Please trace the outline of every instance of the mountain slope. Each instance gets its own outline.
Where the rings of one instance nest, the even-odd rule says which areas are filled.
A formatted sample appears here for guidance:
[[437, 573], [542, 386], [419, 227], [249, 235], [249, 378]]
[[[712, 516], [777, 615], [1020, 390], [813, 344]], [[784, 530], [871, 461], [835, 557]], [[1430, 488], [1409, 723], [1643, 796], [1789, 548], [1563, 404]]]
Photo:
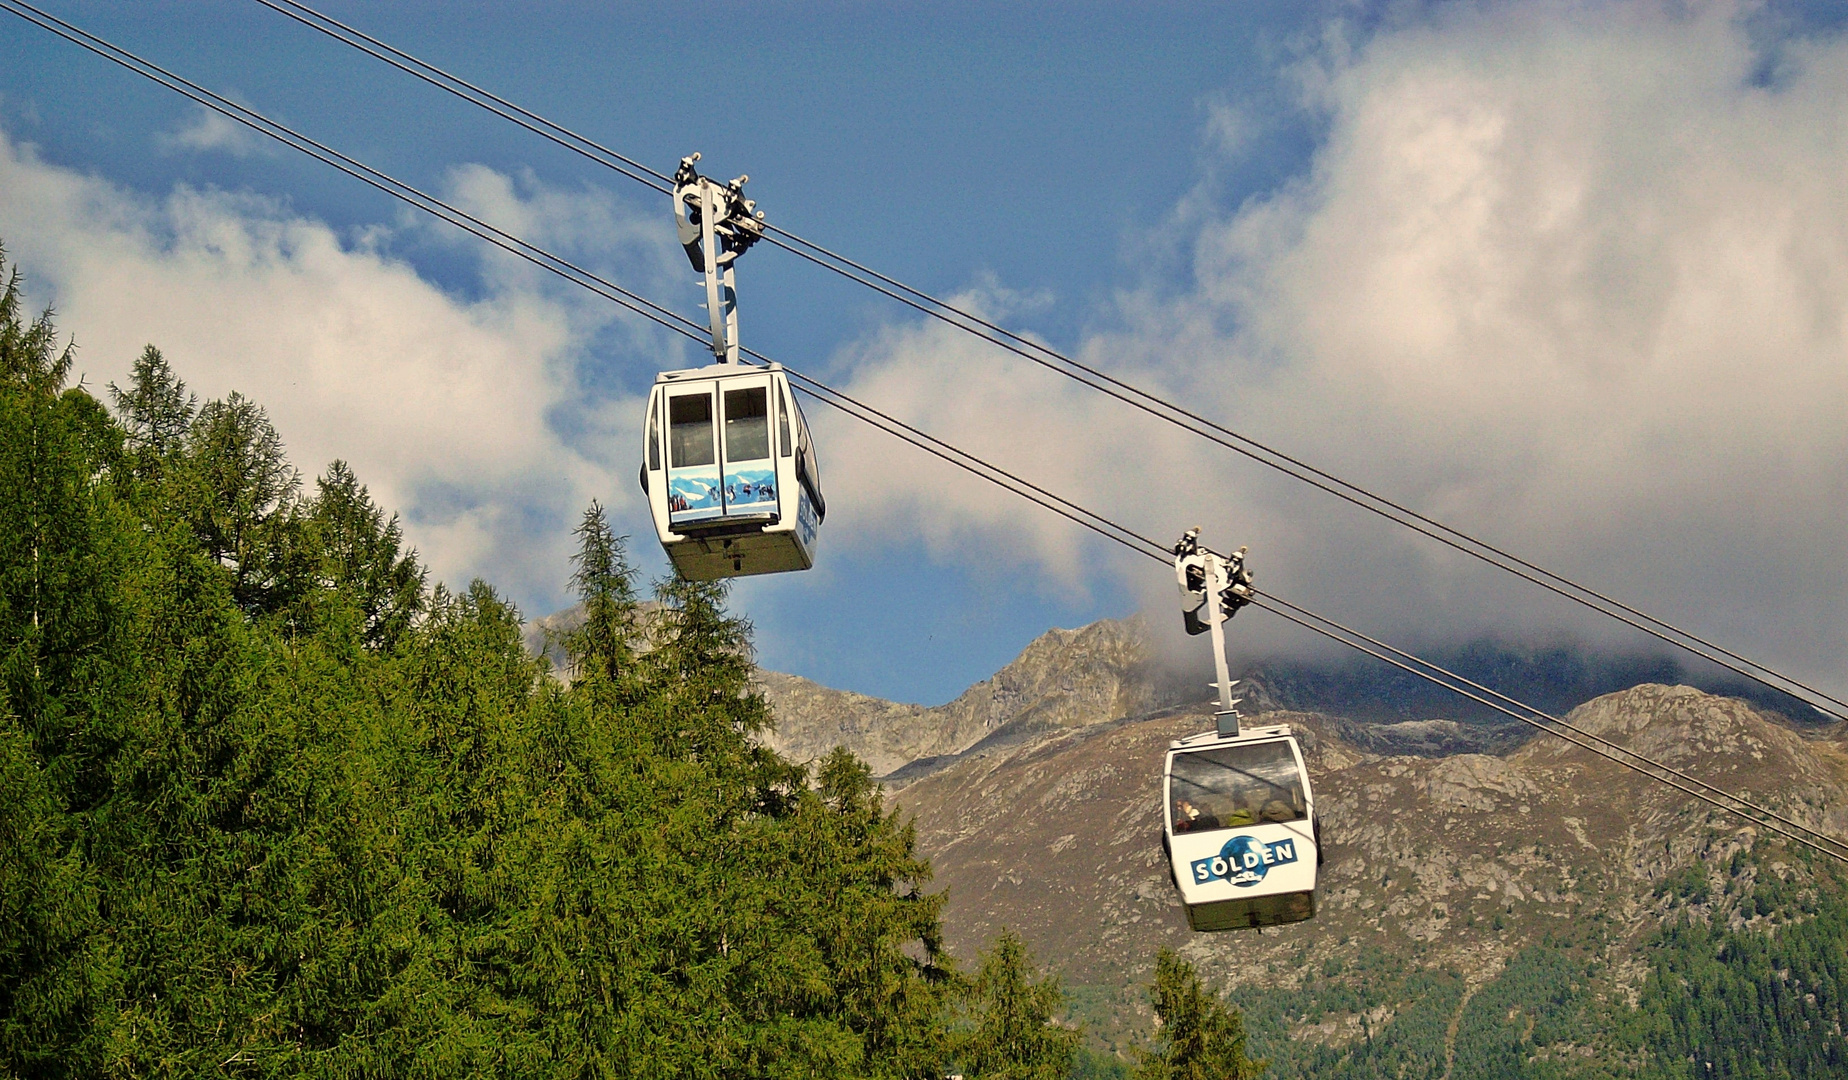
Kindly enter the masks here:
[[[1086, 726], [1201, 697], [1205, 651], [1188, 653], [1188, 662], [1164, 664], [1142, 619], [1101, 620], [1076, 630], [1052, 630], [1030, 643], [1012, 663], [943, 706], [925, 708], [830, 689], [797, 677], [765, 672], [759, 683], [779, 720], [768, 741], [795, 760], [812, 760], [839, 744], [853, 751], [897, 787], [949, 765], [949, 758], [996, 741], [1005, 745], [1047, 728]], [[1272, 659], [1245, 669], [1240, 690], [1248, 711], [1281, 710], [1327, 714], [1341, 739], [1371, 753], [1434, 756], [1464, 752], [1505, 753], [1529, 740], [1529, 728], [1429, 684], [1371, 661], [1304, 663]], [[1536, 648], [1480, 641], [1433, 657], [1452, 669], [1559, 715], [1598, 696], [1642, 683], [1686, 681], [1678, 665], [1662, 657], [1582, 654], [1562, 647]], [[1818, 729], [1813, 710], [1761, 689], [1747, 698]], [[1743, 688], [1722, 680], [1705, 688], [1736, 697]]]
[[[1319, 715], [1275, 713], [1264, 721], [1290, 723], [1304, 736], [1330, 852], [1322, 880], [1322, 913], [1310, 923], [1253, 934], [1194, 935], [1187, 931], [1159, 849], [1159, 766], [1167, 741], [1211, 726], [1205, 711], [1177, 710], [1120, 722], [1048, 733], [953, 765], [902, 790], [895, 800], [916, 818], [919, 840], [949, 898], [944, 917], [951, 951], [968, 958], [1005, 924], [1023, 932], [1039, 957], [1078, 989], [1079, 1012], [1107, 1042], [1120, 1042], [1147, 1021], [1137, 991], [1159, 945], [1176, 946], [1249, 1007], [1270, 1052], [1309, 1068], [1312, 1048], [1350, 1055], [1393, 1030], [1406, 1059], [1453, 1054], [1468, 1000], [1517, 964], [1550, 963], [1569, 938], [1597, 959], [1599, 992], [1614, 1002], [1637, 1001], [1650, 969], [1638, 944], [1684, 907], [1719, 927], [1748, 928], [1764, 918], [1748, 910], [1757, 875], [1808, 876], [1808, 862], [1675, 791], [1547, 737], [1506, 755], [1384, 756], [1359, 750], [1338, 736], [1344, 724]], [[1785, 724], [1744, 704], [1683, 687], [1646, 685], [1593, 701], [1572, 712], [1570, 721], [1672, 761], [1725, 788], [1754, 792], [1798, 818], [1848, 834], [1848, 768], [1839, 744], [1805, 740]], [[1285, 1000], [1300, 1011], [1287, 1016], [1265, 1007]]]

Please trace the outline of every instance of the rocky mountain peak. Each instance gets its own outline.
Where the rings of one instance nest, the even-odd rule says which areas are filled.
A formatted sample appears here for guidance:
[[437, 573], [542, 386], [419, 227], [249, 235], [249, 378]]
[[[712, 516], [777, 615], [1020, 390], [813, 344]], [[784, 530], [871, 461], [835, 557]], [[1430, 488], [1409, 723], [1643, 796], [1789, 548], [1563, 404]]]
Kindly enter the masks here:
[[[1738, 699], [1708, 694], [1691, 687], [1647, 684], [1600, 697], [1573, 710], [1565, 718], [1567, 724], [1677, 768], [1735, 777], [1747, 783], [1774, 776], [1791, 781], [1819, 782], [1829, 778], [1829, 771], [1804, 735], [1782, 720]], [[1535, 739], [1510, 756], [1512, 760], [1542, 765], [1570, 762], [1605, 768], [1590, 752], [1556, 738]]]
[[1052, 629], [1028, 644], [1012, 662], [948, 703], [932, 707], [901, 704], [829, 688], [795, 676], [764, 672], [758, 681], [777, 719], [776, 730], [765, 737], [773, 747], [797, 760], [811, 760], [838, 745], [848, 747], [882, 776], [913, 762], [959, 754], [993, 736], [1088, 725], [1146, 711], [1160, 700], [1142, 622], [1136, 618], [1099, 621], [1077, 629]]

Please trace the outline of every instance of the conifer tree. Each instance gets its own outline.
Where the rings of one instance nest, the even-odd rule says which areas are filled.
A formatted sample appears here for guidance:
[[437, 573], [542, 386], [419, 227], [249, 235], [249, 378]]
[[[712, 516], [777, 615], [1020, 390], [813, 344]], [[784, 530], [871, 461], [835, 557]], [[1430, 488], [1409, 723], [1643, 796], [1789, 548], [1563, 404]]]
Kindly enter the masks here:
[[814, 788], [801, 791], [798, 812], [823, 824], [828, 843], [809, 857], [800, 874], [810, 899], [791, 910], [812, 912], [801, 923], [805, 933], [815, 936], [833, 971], [834, 992], [849, 1027], [861, 1034], [870, 1061], [899, 1076], [943, 1062], [948, 1048], [946, 1013], [956, 973], [943, 949], [941, 918], [944, 893], [925, 891], [932, 874], [929, 862], [917, 853], [915, 828], [887, 807], [867, 765], [839, 746], [816, 765]]
[[111, 794], [110, 759], [122, 738], [119, 709], [134, 687], [121, 670], [133, 655], [121, 632], [121, 597], [114, 585], [122, 559], [105, 477], [120, 444], [104, 410], [81, 388], [64, 388], [75, 356], [71, 346], [60, 349], [50, 309], [28, 321], [23, 311], [22, 280], [16, 268], [9, 277], [0, 253], [0, 467], [0, 805], [0, 1049], [0, 1071], [80, 1076], [85, 1054], [103, 1039], [93, 1022], [108, 995], [106, 965], [99, 965], [101, 919], [86, 823], [100, 818]]
[[754, 687], [749, 621], [725, 612], [728, 580], [693, 582], [677, 576], [657, 583], [656, 594], [660, 605], [651, 622], [653, 645], [646, 658], [647, 677], [657, 687], [653, 710], [659, 721], [654, 727], [671, 757], [689, 756], [721, 764], [724, 775], [733, 776], [760, 795], [770, 795], [789, 765], [749, 738], [766, 730], [771, 722], [768, 706]]
[[971, 987], [973, 1027], [958, 1041], [958, 1060], [973, 1080], [1064, 1080], [1071, 1068], [1080, 1035], [1078, 1031], [1058, 1026], [1054, 1020], [1065, 999], [1056, 975], [1036, 979], [1032, 960], [1023, 938], [1005, 926], [991, 948], [983, 953]]
[[29, 323], [22, 318], [20, 277], [15, 270], [0, 296], [0, 701], [24, 722], [37, 748], [72, 753], [65, 763], [78, 770], [86, 787], [100, 783], [80, 721], [109, 666], [106, 649], [115, 643], [117, 600], [110, 586], [120, 551], [114, 540], [106, 473], [121, 442], [104, 409], [81, 388], [64, 388], [74, 357], [74, 347], [58, 348], [50, 309]]
[[597, 506], [584, 517], [574, 580], [589, 617], [572, 650], [585, 675], [568, 686], [546, 678], [522, 644], [519, 614], [484, 584], [427, 593], [399, 529], [340, 462], [305, 502], [263, 410], [237, 396], [198, 409], [158, 352], [145, 352], [116, 420], [84, 391], [62, 389], [70, 365], [49, 321], [21, 318], [17, 279], [0, 300], [0, 817], [0, 1075], [607, 1075], [921, 1077], [941, 1074], [948, 970], [928, 865], [862, 763], [840, 750], [811, 773], [762, 745], [769, 710], [753, 687], [748, 624], [725, 613], [723, 585], [662, 584], [662, 619], [645, 651], [635, 624], [633, 569]]
[[181, 451], [197, 411], [198, 403], [158, 349], [149, 343], [132, 364], [129, 389], [123, 390], [110, 382], [109, 389], [123, 427], [135, 475], [146, 482], [158, 480]]
[[574, 678], [600, 678], [613, 682], [631, 673], [635, 655], [637, 605], [634, 588], [634, 571], [626, 558], [625, 538], [615, 535], [600, 504], [594, 500], [575, 531], [580, 543], [573, 560], [572, 584], [584, 611], [584, 622], [563, 641]]
[[308, 542], [320, 566], [315, 588], [344, 598], [356, 607], [361, 620], [360, 634], [367, 647], [388, 649], [400, 639], [423, 606], [425, 574], [412, 551], [404, 551], [402, 530], [396, 514], [387, 518], [345, 462], [337, 459], [317, 482], [317, 494], [306, 507], [305, 522], [314, 535]]
[[1260, 1076], [1267, 1063], [1248, 1059], [1242, 1015], [1204, 986], [1193, 966], [1165, 947], [1158, 954], [1155, 976], [1149, 995], [1160, 1024], [1160, 1044], [1155, 1052], [1146, 1053], [1135, 1073], [1136, 1080], [1246, 1080]]
[[288, 462], [280, 437], [261, 407], [235, 391], [225, 399], [211, 401], [201, 408], [187, 435], [182, 503], [203, 550], [231, 573], [233, 595], [242, 609], [256, 615], [277, 611], [292, 599], [288, 586], [306, 578], [290, 560], [300, 558], [298, 496], [301, 475]]

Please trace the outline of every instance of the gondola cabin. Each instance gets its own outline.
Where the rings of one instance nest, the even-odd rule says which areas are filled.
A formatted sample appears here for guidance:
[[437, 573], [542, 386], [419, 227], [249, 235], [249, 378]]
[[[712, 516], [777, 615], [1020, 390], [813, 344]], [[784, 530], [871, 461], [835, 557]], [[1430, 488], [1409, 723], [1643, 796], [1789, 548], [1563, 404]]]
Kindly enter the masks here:
[[649, 397], [641, 478], [660, 543], [682, 577], [701, 580], [810, 569], [825, 509], [814, 445], [781, 365], [751, 366], [719, 362], [705, 367], [660, 373]]
[[1241, 734], [1226, 736], [1209, 732], [1172, 743], [1165, 759], [1165, 848], [1190, 926], [1195, 931], [1237, 930], [1298, 922], [1315, 916], [1318, 845], [1310, 780], [1297, 742], [1287, 726], [1245, 727]]

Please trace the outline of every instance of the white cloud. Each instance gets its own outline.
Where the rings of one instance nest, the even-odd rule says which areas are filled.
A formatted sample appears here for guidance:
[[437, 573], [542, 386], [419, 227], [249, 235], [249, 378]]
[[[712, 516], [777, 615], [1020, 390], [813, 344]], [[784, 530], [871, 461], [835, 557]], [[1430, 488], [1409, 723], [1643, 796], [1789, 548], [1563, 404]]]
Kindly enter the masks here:
[[[536, 606], [558, 603], [567, 570], [571, 524], [594, 496], [620, 514], [637, 512], [633, 475], [636, 403], [594, 376], [609, 348], [642, 350], [651, 362], [676, 349], [648, 331], [614, 321], [608, 304], [490, 263], [481, 296], [465, 299], [443, 291], [388, 254], [391, 231], [374, 227], [355, 243], [276, 202], [255, 196], [180, 188], [157, 200], [51, 165], [0, 135], [0, 235], [36, 297], [57, 307], [59, 329], [76, 336], [80, 374], [94, 390], [125, 379], [129, 364], [147, 342], [159, 346], [191, 388], [206, 398], [241, 391], [267, 408], [297, 465], [312, 477], [336, 457], [348, 460], [382, 506], [403, 512], [409, 537], [439, 579], [461, 584], [477, 574]], [[635, 243], [617, 206], [594, 193], [529, 192], [523, 201], [504, 183], [498, 212], [521, 215], [518, 224], [543, 234], [554, 217], [569, 218], [587, 252]], [[495, 184], [484, 170], [464, 170], [453, 185], [464, 193]]]
[[[1185, 456], [1190, 448], [1174, 430], [1149, 430], [1119, 403], [1052, 376], [1030, 362], [934, 321], [919, 326], [888, 329], [854, 349], [855, 374], [833, 383], [847, 393], [954, 446], [996, 463], [1084, 506], [1129, 521], [1180, 520], [1159, 493], [1178, 482], [1158, 464]], [[826, 454], [824, 468], [830, 503], [828, 544], [866, 550], [914, 535], [934, 558], [956, 562], [979, 550], [979, 566], [1011, 572], [1033, 570], [1024, 582], [1063, 591], [1088, 590], [1096, 578], [1095, 551], [1081, 542], [1084, 530], [889, 436], [826, 409], [808, 406]], [[995, 317], [1015, 298], [989, 290], [957, 296], [955, 303]]]
[[[1191, 196], [1177, 211], [1192, 251], [1193, 281], [1177, 294], [1124, 297], [1122, 330], [1085, 341], [1086, 357], [1396, 499], [1772, 662], [1848, 689], [1848, 166], [1848, 46], [1836, 40], [1792, 44], [1773, 87], [1754, 81], [1761, 61], [1731, 6], [1475, 5], [1385, 32], [1351, 49], [1334, 33], [1301, 80], [1328, 132], [1307, 175], [1236, 209]], [[872, 398], [906, 401], [907, 414], [1164, 539], [1201, 516], [1218, 543], [1250, 542], [1261, 583], [1317, 608], [1416, 640], [1597, 626], [1556, 601], [1203, 445], [1187, 446], [1122, 407], [936, 330], [868, 342], [855, 383]], [[968, 492], [925, 502], [863, 467], [857, 444], [837, 502], [890, 529], [917, 528], [946, 551], [958, 535], [983, 535], [982, 552], [1042, 553], [1051, 581], [1083, 570], [1071, 533], [1029, 507]], [[1152, 566], [1135, 572], [1167, 611], [1166, 582]]]
[[276, 145], [245, 126], [220, 113], [200, 106], [176, 132], [159, 134], [156, 139], [157, 147], [169, 151], [220, 151], [241, 158], [262, 154], [272, 154]]

